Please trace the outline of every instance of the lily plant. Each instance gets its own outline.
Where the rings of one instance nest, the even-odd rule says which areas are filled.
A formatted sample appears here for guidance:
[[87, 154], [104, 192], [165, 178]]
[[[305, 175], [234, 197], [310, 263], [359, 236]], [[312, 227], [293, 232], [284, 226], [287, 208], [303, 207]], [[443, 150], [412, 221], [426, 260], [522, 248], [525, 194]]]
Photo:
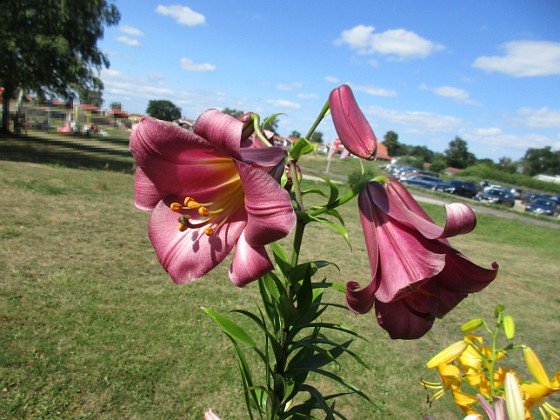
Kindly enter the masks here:
[[[318, 417], [321, 412], [328, 418], [345, 418], [336, 405], [337, 398], [346, 394], [354, 394], [374, 403], [368, 396], [341, 375], [340, 356], [346, 355], [365, 368], [367, 364], [349, 347], [362, 335], [347, 327], [323, 319], [326, 310], [350, 310], [359, 314], [375, 309], [377, 322], [395, 339], [415, 339], [425, 335], [437, 318], [444, 316], [469, 294], [484, 289], [496, 276], [498, 268], [494, 262], [490, 268], [479, 267], [450, 245], [447, 238], [469, 232], [476, 226], [475, 214], [464, 204], [454, 204], [447, 207], [448, 218], [444, 227], [438, 227], [397, 180], [382, 177], [357, 183], [344, 195], [328, 177], [321, 177], [327, 186], [328, 194], [318, 189], [303, 190], [298, 160], [317, 148], [309, 140], [320, 122], [330, 113], [341, 142], [348, 151], [365, 160], [376, 159], [377, 141], [349, 86], [343, 85], [331, 91], [328, 100], [308, 132], [288, 150], [274, 144], [273, 137], [261, 125], [259, 115], [251, 113], [235, 118], [216, 110], [205, 111], [190, 130], [151, 118], [144, 118], [131, 134], [130, 147], [137, 164], [135, 191], [135, 207], [151, 212], [148, 234], [160, 263], [176, 283], [187, 283], [202, 277], [232, 253], [229, 278], [239, 288], [255, 281], [262, 299], [255, 312], [234, 308], [229, 315], [208, 308], [202, 308], [220, 327], [231, 342], [238, 364], [249, 418], [273, 419]], [[336, 263], [322, 260], [300, 261], [300, 253], [307, 225], [318, 223], [331, 229], [348, 242], [348, 233], [338, 208], [358, 198], [359, 212], [371, 267], [371, 275], [364, 274], [367, 285], [360, 289], [360, 279], [352, 279], [345, 285], [331, 283], [318, 274], [325, 267]], [[333, 380], [342, 390], [325, 395], [309, 379], [312, 374]], [[326, 302], [328, 290], [345, 293], [347, 306]], [[260, 337], [256, 337], [236, 320], [243, 316], [255, 325]], [[317, 194], [324, 200], [322, 205], [308, 206], [305, 201], [309, 194]], [[255, 353], [259, 365], [249, 364], [248, 350]], [[291, 232], [292, 243], [287, 246], [283, 240]], [[453, 371], [446, 387], [453, 388]]]

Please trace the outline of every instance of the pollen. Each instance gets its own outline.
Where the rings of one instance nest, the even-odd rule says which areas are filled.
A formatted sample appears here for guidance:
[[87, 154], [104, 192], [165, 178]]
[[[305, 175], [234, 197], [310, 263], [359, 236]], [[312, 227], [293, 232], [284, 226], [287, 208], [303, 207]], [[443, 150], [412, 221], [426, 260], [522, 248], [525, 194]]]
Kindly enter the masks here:
[[206, 230], [204, 231], [207, 236], [212, 236], [214, 233], [214, 229], [212, 227], [208, 227], [204, 229]]
[[210, 213], [209, 214], [209, 210], [205, 207], [202, 206], [198, 208], [198, 213], [199, 215], [204, 217], [208, 217]]
[[190, 209], [197, 209], [201, 206], [200, 203], [199, 203], [191, 197], [186, 197], [184, 201], [184, 206]]
[[176, 202], [174, 202], [170, 204], [170, 209], [175, 212], [180, 212], [183, 208], [183, 207], [180, 203]]

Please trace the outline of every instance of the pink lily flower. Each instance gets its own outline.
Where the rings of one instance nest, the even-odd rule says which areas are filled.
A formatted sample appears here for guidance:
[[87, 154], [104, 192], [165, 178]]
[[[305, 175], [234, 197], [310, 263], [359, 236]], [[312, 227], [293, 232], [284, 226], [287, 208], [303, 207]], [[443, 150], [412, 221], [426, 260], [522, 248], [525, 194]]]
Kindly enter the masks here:
[[334, 125], [338, 135], [345, 148], [353, 154], [367, 160], [375, 160], [377, 152], [377, 141], [374, 133], [369, 123], [360, 109], [349, 86], [343, 85], [332, 91], [329, 97], [329, 105], [331, 112]]
[[258, 278], [273, 268], [265, 248], [266, 245], [286, 236], [295, 224], [295, 216], [289, 195], [271, 174], [280, 175], [284, 167], [284, 150], [278, 147], [258, 148], [254, 147], [246, 148], [240, 147], [251, 133], [244, 122], [216, 110], [208, 110], [199, 117], [190, 133], [176, 125], [151, 118], [144, 118], [131, 134], [130, 148], [137, 163], [135, 190], [135, 206], [152, 212], [148, 229], [149, 236], [161, 264], [176, 283], [188, 282], [201, 277], [220, 263], [236, 245], [229, 273], [232, 283], [241, 287]]
[[348, 307], [356, 313], [366, 313], [375, 305], [377, 321], [393, 338], [412, 339], [421, 337], [430, 329], [436, 317], [443, 317], [470, 293], [479, 291], [488, 285], [497, 276], [498, 264], [492, 263], [492, 269], [486, 269], [474, 264], [468, 258], [452, 247], [446, 238], [470, 232], [476, 226], [476, 218], [473, 211], [464, 204], [450, 204], [446, 206], [447, 220], [444, 228], [437, 226], [405, 188], [396, 179], [391, 179], [384, 185], [374, 181], [368, 183], [359, 195], [360, 215], [369, 256], [372, 280], [363, 290], [357, 282], [348, 282], [346, 295]]

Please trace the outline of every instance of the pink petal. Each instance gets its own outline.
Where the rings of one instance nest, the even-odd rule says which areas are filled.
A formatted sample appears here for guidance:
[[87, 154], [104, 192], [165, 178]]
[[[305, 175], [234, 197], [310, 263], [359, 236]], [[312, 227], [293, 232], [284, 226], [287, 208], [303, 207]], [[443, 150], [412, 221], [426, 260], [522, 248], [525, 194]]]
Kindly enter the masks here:
[[237, 165], [245, 193], [245, 206], [248, 217], [245, 232], [245, 239], [251, 246], [256, 247], [265, 245], [285, 237], [295, 225], [296, 219], [289, 194], [266, 172], [237, 161]]
[[223, 154], [239, 158], [239, 154], [242, 140], [244, 123], [238, 119], [214, 109], [206, 111], [199, 116], [193, 128], [194, 133], [210, 142], [217, 151]]
[[232, 177], [237, 176], [237, 170], [231, 158], [225, 155], [218, 155], [207, 141], [176, 125], [151, 118], [144, 118], [131, 135], [130, 148], [139, 166], [162, 195], [184, 195], [189, 194], [201, 200], [200, 195], [210, 190], [214, 187], [227, 183]]
[[383, 302], [389, 302], [404, 296], [439, 273], [443, 269], [445, 262], [445, 256], [443, 246], [434, 241], [430, 241], [415, 231], [406, 226], [387, 217], [373, 202], [369, 188], [360, 192], [359, 201], [360, 213], [364, 230], [373, 223], [375, 230], [376, 240], [378, 244], [379, 263], [377, 263], [374, 250], [368, 249], [371, 261], [372, 271], [375, 263], [379, 264], [377, 283], [380, 285], [375, 293], [376, 298]]
[[235, 248], [233, 260], [229, 270], [229, 275], [231, 280], [236, 286], [241, 287], [259, 278], [274, 268], [269, 258], [264, 246], [258, 247], [253, 247], [249, 245], [245, 239], [245, 234], [242, 233], [237, 242]]
[[387, 331], [392, 339], [414, 339], [422, 337], [432, 327], [434, 320], [433, 316], [415, 311], [402, 300], [389, 303], [376, 302], [375, 307], [378, 324]]
[[154, 209], [149, 222], [148, 233], [160, 263], [176, 283], [182, 283], [191, 281], [201, 277], [219, 264], [230, 252], [246, 224], [245, 214], [242, 210], [229, 216], [228, 222], [224, 225], [211, 237], [204, 234], [204, 229], [190, 229], [184, 232], [178, 231], [178, 213], [172, 212], [163, 200]]
[[377, 289], [377, 284], [375, 281], [371, 281], [367, 286], [360, 290], [360, 286], [357, 282], [351, 281], [346, 283], [346, 299], [348, 308], [355, 313], [364, 314], [370, 311], [374, 304], [375, 300], [374, 294]]
[[[470, 207], [460, 203], [447, 204], [445, 207], [447, 213], [446, 226], [442, 228], [435, 224], [432, 220], [418, 204], [406, 189], [396, 180], [391, 180], [387, 185], [387, 194], [390, 205], [387, 213], [392, 217], [407, 225], [416, 229], [426, 238], [432, 239], [453, 237], [459, 234], [465, 234], [473, 230], [476, 225], [476, 216]], [[379, 194], [375, 194], [373, 199], [379, 199]]]
[[275, 146], [260, 149], [258, 148], [245, 148], [241, 149], [241, 158], [244, 163], [248, 163], [252, 166], [263, 170], [268, 173], [279, 183], [285, 167], [284, 159], [286, 154], [285, 149]]
[[134, 197], [135, 205], [138, 209], [150, 211], [156, 206], [163, 196], [157, 189], [155, 186], [145, 174], [140, 167], [136, 167], [136, 172], [134, 192], [135, 193]]

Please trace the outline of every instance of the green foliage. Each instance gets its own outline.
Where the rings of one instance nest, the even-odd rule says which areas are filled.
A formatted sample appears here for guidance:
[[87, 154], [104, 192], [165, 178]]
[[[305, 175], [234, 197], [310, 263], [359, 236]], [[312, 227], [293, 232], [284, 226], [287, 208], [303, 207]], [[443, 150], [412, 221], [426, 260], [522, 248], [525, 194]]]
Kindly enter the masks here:
[[560, 150], [556, 151], [552, 151], [550, 146], [546, 146], [546, 147], [539, 149], [532, 148], [528, 149], [522, 160], [523, 172], [531, 176], [539, 174], [544, 174], [555, 175], [560, 174]]
[[398, 135], [396, 132], [392, 131], [388, 131], [384, 136], [383, 144], [387, 147], [388, 152], [389, 156], [400, 156], [400, 152], [401, 152], [400, 148], [401, 146], [399, 142], [398, 141]]
[[302, 137], [301, 133], [299, 131], [295, 130], [293, 130], [289, 135], [288, 137], [294, 138], [298, 139]]
[[227, 107], [222, 110], [223, 114], [224, 113], [232, 116], [236, 118], [238, 118], [244, 115], [244, 111], [239, 110], [235, 109], [231, 109]]
[[173, 121], [181, 118], [181, 109], [169, 100], [149, 100], [146, 112], [151, 116], [158, 119], [166, 121]]
[[311, 136], [310, 141], [316, 143], [323, 143], [323, 133], [318, 131], [315, 131]]
[[462, 169], [474, 164], [476, 161], [475, 155], [468, 151], [468, 146], [466, 141], [459, 137], [455, 137], [455, 139], [449, 143], [449, 147], [444, 152], [446, 160], [448, 166], [451, 167]]
[[265, 130], [269, 130], [275, 133], [277, 133], [279, 123], [278, 116], [279, 114], [274, 114], [264, 119], [262, 128]]
[[120, 14], [116, 5], [105, 0], [3, 0], [0, 16], [0, 85], [4, 87], [3, 116], [3, 130], [7, 131], [7, 116], [10, 98], [16, 89], [33, 90], [41, 97], [50, 92], [70, 99], [76, 95], [75, 89], [98, 90], [102, 88], [102, 81], [96, 76], [98, 70], [109, 65], [108, 57], [97, 47], [97, 41], [103, 37], [104, 27], [119, 24]]
[[379, 175], [379, 171], [375, 171], [370, 168], [364, 171], [360, 170], [356, 170], [351, 173], [348, 177], [348, 183], [351, 189], [353, 189], [362, 184], [374, 178]]
[[529, 176], [518, 173], [511, 173], [505, 172], [493, 166], [481, 164], [477, 164], [469, 167], [461, 172], [461, 177], [471, 177], [474, 179], [480, 180], [485, 179], [500, 183], [542, 191], [553, 193], [560, 193], [560, 185], [554, 183], [537, 180]]
[[440, 158], [438, 158], [433, 161], [430, 167], [430, 171], [435, 173], [439, 173], [445, 169], [447, 168], [447, 163], [444, 159]]

